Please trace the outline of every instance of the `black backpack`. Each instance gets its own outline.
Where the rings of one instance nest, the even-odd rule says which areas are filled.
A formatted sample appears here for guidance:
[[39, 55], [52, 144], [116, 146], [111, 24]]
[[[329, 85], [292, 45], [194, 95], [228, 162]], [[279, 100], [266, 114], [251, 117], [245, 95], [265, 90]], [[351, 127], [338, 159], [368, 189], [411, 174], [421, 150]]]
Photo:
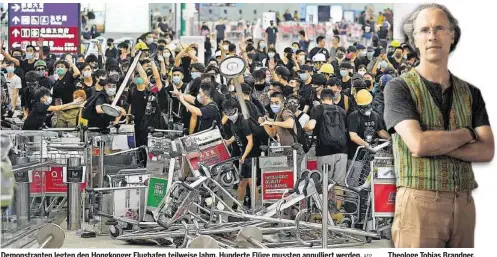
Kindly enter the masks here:
[[323, 114], [320, 123], [319, 134], [318, 138], [320, 145], [333, 147], [336, 148], [341, 148], [347, 146], [347, 132], [344, 120], [340, 111], [340, 107], [333, 105], [321, 105], [323, 109]]
[[312, 141], [305, 132], [302, 127], [299, 121], [299, 120], [305, 112], [301, 112], [298, 116], [293, 115], [295, 123], [294, 128], [295, 129], [290, 130], [291, 133], [294, 138], [295, 141], [302, 145], [302, 146], [304, 153], [308, 152], [312, 146]]

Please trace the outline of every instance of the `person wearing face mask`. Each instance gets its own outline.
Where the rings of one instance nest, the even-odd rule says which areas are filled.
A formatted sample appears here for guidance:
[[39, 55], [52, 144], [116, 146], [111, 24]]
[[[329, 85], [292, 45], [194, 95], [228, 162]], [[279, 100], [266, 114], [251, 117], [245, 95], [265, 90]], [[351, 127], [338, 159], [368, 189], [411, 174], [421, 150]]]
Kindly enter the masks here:
[[270, 61], [273, 61], [275, 64], [281, 61], [279, 54], [277, 54], [275, 49], [271, 47], [271, 48], [268, 49], [267, 58], [262, 62], [266, 65], [263, 67], [267, 67], [271, 66], [269, 65]]
[[[244, 119], [239, 103], [234, 99], [228, 99], [223, 105], [223, 113], [227, 118], [227, 124], [230, 128], [231, 136], [224, 142], [229, 146], [236, 148], [235, 152], [239, 152], [241, 156], [240, 161], [241, 167], [241, 180], [238, 186], [237, 199], [239, 202], [238, 204], [234, 203], [233, 208], [237, 209], [237, 205], [242, 203], [246, 196], [246, 190], [247, 184], [250, 188], [250, 190], [256, 190], [256, 196], [258, 192], [257, 188], [252, 188], [252, 177], [251, 164], [252, 158], [260, 156], [260, 147], [264, 140], [260, 135], [260, 127], [253, 122], [252, 117], [248, 119]], [[260, 172], [258, 169], [257, 177], [258, 181], [260, 177]], [[267, 142], [267, 135], [265, 139]]]
[[[212, 83], [202, 83], [197, 97], [192, 97], [194, 96], [184, 94], [177, 90], [171, 92], [173, 96], [177, 97], [189, 112], [198, 117], [197, 125], [194, 133], [199, 132], [210, 129], [212, 127], [214, 120], [217, 124], [221, 124], [221, 120], [219, 107], [212, 100], [212, 95], [214, 90]], [[201, 105], [198, 107], [194, 105], [196, 101]]]
[[274, 21], [270, 21], [270, 25], [265, 31], [265, 40], [268, 44], [268, 46], [272, 46], [270, 45], [276, 46], [276, 42], [278, 38], [278, 31], [279, 33], [277, 26], [275, 26]]
[[353, 68], [351, 64], [347, 62], [343, 62], [340, 66], [340, 74], [341, 82], [344, 94], [349, 95], [352, 83], [351, 75], [351, 71]]
[[99, 69], [102, 69], [103, 67], [102, 59], [100, 55], [98, 57], [92, 54], [91, 54], [87, 56], [85, 60], [86, 63], [90, 64], [94, 72], [95, 71]]
[[[270, 101], [270, 105], [272, 112], [276, 114], [275, 119], [273, 120], [266, 118], [262, 117], [258, 120], [261, 126], [263, 126], [269, 136], [273, 138], [277, 137], [279, 143], [283, 146], [291, 146], [295, 141], [294, 135], [298, 132], [295, 129], [295, 120], [294, 115], [290, 109], [284, 107], [284, 98], [283, 94], [279, 92], [276, 92], [271, 95]], [[283, 152], [286, 155], [291, 153], [293, 151], [290, 149], [284, 149]]]
[[269, 98], [267, 94], [269, 86], [269, 85], [266, 81], [266, 75], [265, 71], [261, 70], [257, 70], [253, 72], [253, 76], [255, 80], [254, 87], [251, 94], [252, 94], [252, 98], [257, 99], [263, 107], [269, 104]]
[[382, 75], [387, 73], [387, 68], [390, 67], [394, 68], [393, 67], [390, 63], [386, 55], [382, 53], [377, 59], [377, 61], [373, 68], [372, 73], [375, 77], [378, 77]]
[[129, 48], [129, 44], [125, 42], [121, 42], [123, 43], [119, 43], [117, 47], [118, 47], [118, 53], [119, 55], [117, 59], [118, 63], [122, 63], [122, 61], [126, 60], [131, 58], [130, 50]]
[[[8, 58], [8, 56], [11, 56], [12, 59], [15, 59], [19, 61], [19, 62], [23, 60], [22, 57], [22, 50], [19, 48], [14, 48], [12, 51], [12, 55], [8, 55], [10, 54], [2, 48], [0, 48], [0, 54], [1, 54], [6, 58], [3, 60], [7, 61], [11, 61], [14, 62], [15, 68], [14, 74], [21, 78], [23, 85], [24, 88], [25, 86], [25, 84], [23, 79], [25, 75], [26, 72], [24, 72], [23, 68], [17, 65], [16, 62]], [[0, 42], [4, 42], [2, 41], [0, 41]]]
[[361, 45], [357, 45], [356, 50], [357, 48], [358, 54], [358, 58], [356, 58], [355, 65], [357, 67], [361, 66], [362, 65], [367, 66], [369, 62], [369, 61], [367, 57], [367, 50], [365, 46]]
[[105, 52], [105, 56], [108, 60], [110, 58], [112, 59], [116, 59], [117, 61], [118, 56], [118, 52], [114, 45], [114, 39], [110, 38], [108, 39], [107, 40], [107, 48]]
[[108, 78], [113, 80], [118, 81], [118, 91], [120, 86], [121, 86], [124, 79], [124, 77], [119, 66], [115, 64], [110, 64], [112, 65], [107, 66], [108, 74]]
[[298, 95], [292, 95], [286, 98], [286, 103], [287, 101], [286, 107], [294, 114], [295, 118], [299, 123], [302, 128], [304, 128], [307, 123], [310, 119], [310, 116], [304, 112], [299, 109], [300, 103], [301, 101]]
[[312, 105], [313, 97], [312, 79], [313, 70], [311, 66], [307, 65], [303, 65], [299, 71], [299, 78], [301, 79], [302, 83], [298, 93], [300, 97], [301, 101], [300, 109], [304, 111], [306, 113], [308, 113]]
[[366, 86], [366, 88], [374, 97], [375, 91], [375, 85], [374, 83], [375, 81], [371, 73], [366, 73], [363, 75], [363, 79]]
[[263, 62], [263, 60], [267, 58], [267, 49], [266, 44], [264, 40], [259, 40], [257, 44], [256, 55], [254, 60], [258, 62]]
[[292, 75], [290, 71], [287, 67], [283, 66], [278, 66], [275, 70], [274, 72], [275, 76], [275, 81], [281, 82], [280, 83], [284, 86], [282, 87], [288, 86], [288, 83]]
[[172, 71], [171, 82], [165, 89], [167, 93], [169, 93], [172, 98], [172, 107], [173, 121], [176, 123], [180, 123], [184, 124], [185, 128], [188, 128], [190, 123], [190, 116], [185, 107], [181, 103], [178, 98], [174, 97], [171, 92], [178, 90], [181, 93], [188, 93], [186, 91], [187, 87], [185, 83], [183, 83], [183, 78], [184, 74], [182, 68], [174, 68]]
[[366, 66], [362, 64], [363, 65], [359, 65], [358, 68], [358, 69], [357, 73], [362, 76], [364, 76], [367, 72]]
[[96, 80], [92, 77], [93, 70], [90, 64], [87, 63], [81, 66], [82, 70], [82, 79], [77, 83], [76, 87], [85, 91], [87, 97], [90, 98], [94, 89], [91, 89], [95, 86]]
[[303, 65], [305, 65], [306, 61], [306, 54], [304, 50], [300, 49], [299, 51], [298, 49], [296, 53], [297, 57], [297, 63], [299, 67]]
[[12, 110], [19, 109], [21, 108], [21, 104], [20, 91], [22, 89], [22, 85], [21, 78], [14, 74], [15, 68], [15, 64], [11, 61], [7, 61], [6, 64], [7, 65], [6, 69], [7, 73], [5, 76], [7, 84], [8, 93], [10, 98], [10, 104], [9, 108]]
[[370, 149], [372, 143], [378, 138], [389, 139], [391, 138], [388, 132], [386, 131], [383, 119], [379, 114], [372, 110], [371, 104], [373, 100], [373, 98], [369, 92], [363, 89], [357, 92], [356, 98], [357, 110], [351, 113], [348, 117], [348, 126], [350, 139], [349, 146], [349, 152], [348, 154], [349, 160], [352, 160], [359, 146], [363, 146]]
[[399, 46], [400, 47], [396, 47], [392, 56], [388, 57], [388, 60], [390, 63], [394, 68], [394, 69], [398, 70], [398, 69], [403, 62], [404, 64], [403, 53], [403, 49]]
[[35, 93], [34, 97], [35, 101], [30, 112], [23, 125], [22, 130], [38, 130], [42, 129], [44, 123], [47, 117], [47, 112], [55, 112], [73, 109], [80, 108], [83, 102], [83, 98], [78, 98], [68, 103], [61, 105], [52, 105], [52, 98], [49, 90], [45, 88], [39, 88]]
[[76, 81], [80, 74], [79, 70], [74, 63], [70, 62], [70, 63], [64, 60], [57, 61], [55, 66], [58, 77], [54, 84], [53, 91], [53, 97], [57, 99], [61, 99], [62, 103], [68, 103], [73, 101], [73, 94], [76, 89]]
[[[36, 61], [34, 53], [36, 52], [35, 46], [31, 45], [26, 46], [25, 59], [23, 60], [20, 58], [16, 58], [12, 56], [7, 52], [2, 49], [0, 52], [4, 56], [6, 60], [11, 61], [15, 64], [16, 67], [21, 67], [25, 75], [27, 73], [30, 71], [35, 70], [34, 65]], [[0, 42], [3, 47], [3, 40]], [[24, 79], [24, 76], [20, 76], [21, 79]], [[16, 57], [20, 55], [15, 55]], [[13, 53], [14, 55], [14, 50]]]
[[46, 62], [42, 60], [39, 60], [35, 62], [35, 70], [38, 74], [40, 77], [40, 79], [38, 81], [42, 87], [46, 88], [49, 90], [51, 90], [55, 81], [50, 79], [49, 80], [47, 69], [47, 64]]
[[149, 51], [149, 53], [155, 53], [157, 49], [158, 45], [154, 42], [154, 36], [151, 32], [147, 32], [139, 37], [138, 41], [144, 42], [147, 46]]
[[288, 47], [284, 49], [284, 54], [281, 59], [277, 64], [278, 65], [280, 65], [286, 67], [290, 73], [290, 76], [292, 76], [295, 71], [295, 70], [299, 70], [299, 66], [298, 66], [296, 54], [293, 52], [292, 48]]
[[336, 58], [331, 61], [332, 66], [334, 67], [335, 75], [335, 76], [339, 77], [340, 75], [340, 65], [345, 61], [345, 57], [346, 49], [343, 47], [338, 47], [336, 53]]
[[342, 93], [342, 88], [340, 80], [336, 78], [329, 79], [326, 83], [327, 88], [332, 90], [334, 95], [333, 96], [333, 104], [338, 106], [342, 108], [346, 111], [347, 114], [351, 113], [354, 109], [354, 107], [351, 98], [346, 95]]
[[324, 75], [322, 74], [314, 74], [312, 77], [312, 81], [311, 81], [313, 93], [312, 98], [312, 106], [311, 104], [310, 109], [312, 112], [312, 108], [321, 104], [321, 93], [324, 88], [326, 84], [326, 79]]
[[116, 117], [109, 116], [103, 111], [102, 106], [104, 104], [111, 104], [113, 101], [117, 91], [116, 81], [110, 79], [107, 81], [100, 81], [99, 83], [104, 87], [104, 91], [99, 91], [90, 99], [86, 102], [83, 113], [82, 117], [88, 120], [88, 127], [97, 127], [101, 129], [107, 129], [111, 122], [117, 123], [124, 116], [126, 116], [126, 111], [120, 106], [122, 103], [117, 106], [120, 110], [120, 116]]

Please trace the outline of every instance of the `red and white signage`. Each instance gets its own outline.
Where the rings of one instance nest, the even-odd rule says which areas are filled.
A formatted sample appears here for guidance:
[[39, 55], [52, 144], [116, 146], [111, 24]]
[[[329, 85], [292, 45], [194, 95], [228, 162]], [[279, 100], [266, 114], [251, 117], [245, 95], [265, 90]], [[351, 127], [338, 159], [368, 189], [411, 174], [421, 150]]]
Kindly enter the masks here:
[[262, 190], [262, 200], [264, 201], [273, 200], [277, 200], [281, 199], [284, 193], [289, 190], [292, 190], [294, 186], [294, 172], [291, 170], [284, 170], [282, 171], [263, 171], [261, 180]]
[[[67, 192], [67, 185], [63, 181], [63, 167], [50, 167], [50, 170], [42, 171], [32, 171], [32, 183], [30, 183], [30, 190], [31, 194], [59, 194]], [[81, 191], [83, 191], [87, 183], [81, 183]]]

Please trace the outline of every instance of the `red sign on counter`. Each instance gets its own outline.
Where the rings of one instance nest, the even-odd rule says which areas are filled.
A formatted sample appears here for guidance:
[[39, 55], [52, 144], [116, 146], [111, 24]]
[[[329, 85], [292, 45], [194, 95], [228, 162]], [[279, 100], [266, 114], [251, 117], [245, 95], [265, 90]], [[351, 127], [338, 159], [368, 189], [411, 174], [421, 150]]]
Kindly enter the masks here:
[[281, 199], [285, 191], [293, 189], [294, 185], [294, 174], [292, 170], [287, 170], [283, 171], [263, 171], [261, 180], [262, 190], [262, 200], [264, 201], [273, 200], [277, 200]]
[[[50, 170], [44, 171], [32, 171], [32, 182], [30, 185], [30, 192], [33, 194], [40, 194], [44, 193], [51, 194], [58, 193], [58, 194], [67, 192], [67, 185], [63, 181], [63, 167], [51, 167]], [[83, 191], [87, 183], [81, 183], [81, 191]]]
[[395, 198], [397, 189], [395, 184], [374, 184], [374, 213], [390, 213], [393, 215], [395, 211]]
[[219, 141], [217, 144], [212, 146], [201, 149], [200, 150], [200, 156], [198, 157], [193, 158], [189, 159], [189, 161], [191, 165], [193, 170], [198, 170], [198, 163], [199, 161], [206, 164], [210, 167], [218, 163], [226, 160], [230, 158], [230, 155], [223, 141]]

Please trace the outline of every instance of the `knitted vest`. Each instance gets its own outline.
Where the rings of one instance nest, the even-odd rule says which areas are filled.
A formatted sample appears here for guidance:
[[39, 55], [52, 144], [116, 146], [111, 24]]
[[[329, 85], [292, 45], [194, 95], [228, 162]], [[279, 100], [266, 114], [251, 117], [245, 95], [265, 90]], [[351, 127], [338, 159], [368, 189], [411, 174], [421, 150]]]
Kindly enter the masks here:
[[[425, 157], [420, 158], [414, 157], [398, 133], [393, 134], [393, 149], [395, 161], [396, 182], [398, 187], [400, 186], [424, 190], [460, 192], [473, 190], [477, 187], [472, 168], [471, 163], [445, 156]], [[413, 70], [401, 76], [403, 80], [407, 83], [412, 98], [415, 104], [420, 117], [420, 124], [423, 131], [430, 130], [445, 130], [442, 113], [436, 104], [424, 82], [417, 72]], [[452, 85], [453, 89], [452, 104], [450, 112], [449, 130], [454, 130], [472, 125], [472, 97], [467, 83], [452, 75]]]

